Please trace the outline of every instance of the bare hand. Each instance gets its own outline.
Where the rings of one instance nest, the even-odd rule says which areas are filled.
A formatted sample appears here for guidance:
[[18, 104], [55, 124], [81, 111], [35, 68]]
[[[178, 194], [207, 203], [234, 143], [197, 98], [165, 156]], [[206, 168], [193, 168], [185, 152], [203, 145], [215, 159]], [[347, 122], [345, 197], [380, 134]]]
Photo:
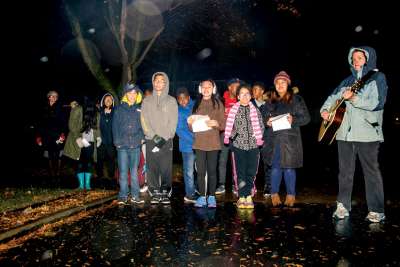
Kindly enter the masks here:
[[272, 127], [272, 120], [270, 117], [267, 121], [267, 126]]
[[187, 120], [187, 123], [190, 125], [192, 125], [194, 121], [194, 120], [193, 116], [189, 116]]
[[290, 124], [290, 126], [293, 122], [293, 117], [290, 113], [287, 117], [287, 119]]
[[324, 110], [321, 114], [321, 117], [324, 119], [322, 120], [328, 121], [329, 119], [329, 112], [325, 111]]
[[343, 98], [346, 100], [347, 100], [353, 97], [354, 93], [350, 90], [345, 90], [343, 94]]
[[207, 126], [210, 127], [219, 127], [219, 125], [218, 121], [214, 120], [210, 120], [206, 121]]

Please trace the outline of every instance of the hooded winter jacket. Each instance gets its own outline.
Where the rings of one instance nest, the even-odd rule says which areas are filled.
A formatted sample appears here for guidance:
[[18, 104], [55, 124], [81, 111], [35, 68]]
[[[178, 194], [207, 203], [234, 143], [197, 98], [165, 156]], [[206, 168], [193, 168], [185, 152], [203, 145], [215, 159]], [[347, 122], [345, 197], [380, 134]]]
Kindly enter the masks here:
[[[384, 139], [382, 131], [383, 109], [386, 99], [387, 91], [387, 85], [385, 75], [381, 72], [375, 73], [355, 95], [353, 100], [345, 101], [346, 109], [342, 123], [337, 132], [336, 140], [360, 142], [374, 142], [378, 141], [383, 142]], [[374, 49], [369, 46], [351, 48], [348, 55], [348, 61], [352, 74], [340, 83], [339, 85], [327, 99], [321, 108], [319, 112], [328, 111], [335, 102], [341, 98], [344, 91], [371, 70], [376, 68], [376, 54]], [[360, 50], [364, 52], [366, 56], [366, 63], [358, 73], [352, 65], [352, 55], [355, 50]]]
[[157, 91], [153, 89], [153, 94], [149, 96], [144, 99], [142, 105], [141, 120], [142, 126], [146, 139], [150, 140], [156, 135], [160, 136], [167, 140], [174, 137], [177, 125], [178, 117], [178, 108], [177, 103], [174, 97], [168, 95], [169, 89], [169, 80], [167, 75], [163, 72], [157, 72], [153, 74], [152, 78], [153, 88], [154, 86], [154, 80], [155, 76], [160, 74], [164, 76], [166, 82], [165, 87], [162, 91], [160, 96], [157, 95]]
[[[111, 145], [113, 144], [112, 131], [112, 121], [114, 110], [114, 100], [113, 96], [109, 93], [106, 93], [102, 98], [100, 104], [100, 129], [102, 141], [102, 144], [107, 145]], [[110, 113], [106, 113], [105, 111], [104, 100], [106, 96], [111, 96], [113, 105], [112, 103], [111, 111]]]

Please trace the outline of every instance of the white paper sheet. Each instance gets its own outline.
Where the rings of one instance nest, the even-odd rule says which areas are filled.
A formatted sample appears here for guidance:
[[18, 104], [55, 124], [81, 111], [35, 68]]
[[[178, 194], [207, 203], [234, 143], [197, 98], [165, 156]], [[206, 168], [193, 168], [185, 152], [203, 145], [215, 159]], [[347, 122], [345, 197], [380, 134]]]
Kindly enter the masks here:
[[291, 127], [291, 125], [288, 120], [289, 113], [284, 114], [280, 115], [271, 118], [271, 120], [273, 131], [277, 131], [281, 130], [290, 129]]
[[207, 115], [192, 115], [194, 120], [193, 125], [192, 123], [192, 128], [193, 132], [200, 132], [207, 131], [213, 128], [207, 126], [206, 121], [210, 120], [209, 116]]

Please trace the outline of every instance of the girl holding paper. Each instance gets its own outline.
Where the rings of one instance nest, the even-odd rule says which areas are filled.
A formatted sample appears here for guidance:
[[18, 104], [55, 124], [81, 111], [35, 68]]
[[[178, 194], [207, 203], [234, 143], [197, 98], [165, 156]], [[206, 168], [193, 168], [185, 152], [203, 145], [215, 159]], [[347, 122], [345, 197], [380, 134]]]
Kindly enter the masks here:
[[[303, 166], [303, 153], [300, 129], [300, 126], [306, 125], [310, 120], [310, 116], [305, 103], [302, 97], [294, 94], [292, 90], [289, 86], [291, 82], [289, 75], [285, 72], [281, 70], [274, 78], [275, 91], [273, 91], [270, 98], [263, 107], [261, 111], [266, 128], [264, 135], [263, 159], [271, 168], [271, 198], [273, 206], [277, 206], [281, 204], [279, 193], [280, 184], [283, 176], [285, 181], [287, 195], [284, 203], [286, 206], [293, 207], [295, 201], [296, 169]], [[273, 128], [273, 117], [286, 114], [286, 118], [291, 128], [283, 127], [275, 127], [275, 132]]]
[[217, 170], [218, 154], [221, 149], [220, 135], [220, 131], [224, 130], [225, 126], [224, 111], [224, 105], [216, 96], [217, 90], [214, 80], [208, 79], [201, 82], [199, 86], [199, 97], [193, 107], [193, 115], [190, 116], [187, 121], [191, 130], [193, 130], [192, 125], [199, 116], [196, 115], [208, 116], [210, 118], [205, 122], [207, 126], [211, 128], [204, 131], [196, 131], [194, 138], [193, 149], [195, 149], [199, 191], [201, 196], [196, 200], [195, 207], [203, 207], [216, 208], [216, 202], [215, 196], [217, 177]]

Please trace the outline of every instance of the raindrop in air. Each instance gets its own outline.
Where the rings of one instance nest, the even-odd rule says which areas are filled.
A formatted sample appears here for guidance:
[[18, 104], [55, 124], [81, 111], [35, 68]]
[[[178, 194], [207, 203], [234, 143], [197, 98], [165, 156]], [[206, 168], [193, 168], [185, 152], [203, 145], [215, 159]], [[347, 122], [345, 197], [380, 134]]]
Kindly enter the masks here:
[[212, 50], [209, 48], [204, 48], [204, 49], [200, 51], [197, 55], [197, 57], [199, 60], [203, 60], [208, 57], [212, 54]]
[[40, 61], [43, 62], [48, 62], [48, 57], [46, 56], [44, 56], [40, 58]]
[[95, 33], [95, 29], [94, 28], [90, 28], [88, 31], [89, 33], [94, 34]]
[[361, 32], [363, 29], [361, 25], [360, 25], [356, 27], [355, 30], [357, 32]]

